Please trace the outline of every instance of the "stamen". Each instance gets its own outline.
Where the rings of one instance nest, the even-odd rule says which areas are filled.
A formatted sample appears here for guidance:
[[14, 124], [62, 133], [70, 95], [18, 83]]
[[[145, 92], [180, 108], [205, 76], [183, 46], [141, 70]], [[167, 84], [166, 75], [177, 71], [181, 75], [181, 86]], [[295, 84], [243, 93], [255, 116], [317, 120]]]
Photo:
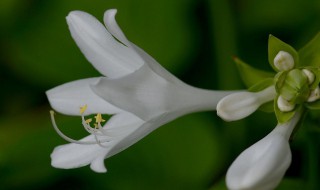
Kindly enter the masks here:
[[105, 120], [103, 119], [101, 114], [99, 113], [95, 116], [96, 122], [97, 123], [105, 122]]
[[86, 110], [87, 109], [87, 105], [83, 105], [85, 106], [80, 107], [80, 114], [83, 115], [83, 114]]
[[54, 128], [60, 137], [61, 137], [67, 141], [73, 143], [77, 144], [90, 145], [98, 144], [100, 146], [105, 147], [107, 147], [103, 145], [100, 143], [110, 142], [110, 139], [99, 140], [95, 134], [94, 134], [96, 141], [83, 141], [75, 140], [71, 138], [70, 138], [64, 134], [63, 133], [58, 127], [55, 121], [54, 114], [56, 113], [52, 110], [51, 109], [50, 113], [52, 124]]

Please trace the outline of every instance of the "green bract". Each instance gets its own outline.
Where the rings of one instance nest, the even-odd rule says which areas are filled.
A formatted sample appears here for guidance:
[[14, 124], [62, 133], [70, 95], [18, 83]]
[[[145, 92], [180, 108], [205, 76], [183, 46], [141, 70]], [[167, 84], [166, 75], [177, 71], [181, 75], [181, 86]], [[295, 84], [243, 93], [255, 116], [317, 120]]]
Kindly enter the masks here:
[[302, 67], [307, 66], [309, 66], [319, 68], [320, 66], [320, 33], [318, 33], [310, 42], [301, 49], [298, 51], [299, 57], [299, 62], [298, 66]]
[[265, 89], [270, 86], [274, 86], [277, 94], [274, 99], [274, 101], [269, 102], [261, 106], [260, 109], [264, 111], [270, 111], [270, 105], [273, 105], [273, 109], [279, 123], [284, 123], [291, 119], [296, 114], [297, 110], [301, 111], [303, 109], [320, 110], [320, 97], [318, 94], [320, 79], [320, 32], [309, 43], [297, 52], [293, 47], [289, 45], [277, 38], [271, 35], [269, 36], [268, 45], [268, 60], [274, 72], [263, 71], [250, 66], [238, 58], [234, 58], [242, 79], [250, 92], [258, 92]]
[[284, 51], [288, 53], [293, 57], [295, 65], [298, 65], [299, 60], [299, 56], [297, 52], [294, 48], [287, 44], [275, 37], [271, 35], [269, 35], [268, 48], [268, 59], [269, 63], [273, 69], [277, 72], [280, 71], [275, 67], [274, 63], [274, 59], [276, 56], [280, 51]]

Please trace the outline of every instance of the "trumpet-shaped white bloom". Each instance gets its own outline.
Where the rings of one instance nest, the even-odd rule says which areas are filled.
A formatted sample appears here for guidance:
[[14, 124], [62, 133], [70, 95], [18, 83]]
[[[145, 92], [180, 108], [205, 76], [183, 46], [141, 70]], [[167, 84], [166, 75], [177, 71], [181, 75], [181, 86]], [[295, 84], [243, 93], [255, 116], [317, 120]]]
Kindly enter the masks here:
[[241, 153], [231, 165], [227, 173], [226, 180], [228, 188], [232, 190], [265, 190], [274, 189], [279, 184], [291, 162], [291, 153], [288, 141], [294, 128], [299, 120], [301, 115], [300, 113], [297, 113], [291, 120], [286, 123], [277, 125], [274, 130], [265, 137]]
[[[61, 113], [71, 115], [81, 115], [83, 127], [92, 134], [78, 141], [65, 136], [58, 128], [54, 118], [53, 112], [51, 112], [52, 122], [59, 135], [72, 143], [56, 147], [51, 155], [53, 166], [59, 168], [75, 168], [90, 164], [92, 170], [99, 172], [106, 172], [103, 160], [127, 148], [160, 126], [182, 115], [197, 111], [214, 110], [219, 100], [231, 92], [221, 92], [204, 90], [189, 86], [178, 79], [158, 64], [155, 60], [142, 50], [127, 40], [115, 20], [116, 10], [107, 10], [104, 16], [105, 27], [91, 15], [80, 11], [73, 11], [66, 17], [72, 36], [82, 52], [89, 61], [103, 76], [79, 80], [67, 83], [47, 91], [47, 96], [53, 109]], [[91, 119], [84, 119], [88, 115], [97, 113], [94, 129], [90, 127]], [[103, 127], [101, 114], [108, 114], [112, 116]]]
[[239, 92], [231, 94], [220, 100], [217, 106], [217, 114], [223, 119], [227, 121], [232, 121], [241, 119], [246, 117], [251, 114], [258, 109], [261, 105], [274, 99], [276, 94], [276, 92], [274, 86], [271, 86], [259, 92]]

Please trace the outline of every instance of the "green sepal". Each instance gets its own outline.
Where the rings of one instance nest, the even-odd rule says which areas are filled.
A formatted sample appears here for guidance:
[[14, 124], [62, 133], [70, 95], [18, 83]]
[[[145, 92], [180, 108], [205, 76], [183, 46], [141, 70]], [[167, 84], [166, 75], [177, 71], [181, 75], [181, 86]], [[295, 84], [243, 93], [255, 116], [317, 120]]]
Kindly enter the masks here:
[[316, 100], [318, 101], [311, 102], [307, 102], [305, 103], [305, 107], [311, 110], [320, 110], [320, 100]]
[[260, 82], [267, 78], [273, 78], [275, 74], [274, 73], [261, 70], [255, 68], [247, 64], [238, 58], [236, 57], [232, 58], [235, 62], [239, 71], [241, 79], [242, 79], [244, 83], [248, 88], [253, 86], [254, 85], [258, 82]]
[[269, 35], [268, 46], [268, 59], [269, 63], [274, 70], [278, 72], [280, 71], [275, 67], [274, 63], [274, 59], [279, 52], [279, 51], [283, 51], [288, 52], [292, 56], [294, 60], [295, 68], [299, 63], [299, 56], [297, 52], [293, 47], [289, 45], [277, 38], [271, 35]]
[[278, 72], [274, 78], [275, 88], [276, 91], [279, 95], [280, 93], [280, 91], [282, 87], [284, 84], [286, 77], [288, 73], [288, 71], [281, 71], [283, 72]]
[[[277, 102], [279, 96], [277, 96], [274, 100], [274, 109], [275, 113], [278, 123], [280, 123], [280, 124], [284, 123], [288, 121], [294, 116], [297, 109], [300, 109], [296, 107], [299, 105], [296, 105], [296, 106], [292, 111], [288, 112], [284, 112], [280, 111], [278, 107]], [[301, 107], [300, 105], [299, 107]]]
[[314, 38], [301, 49], [298, 51], [299, 55], [300, 67], [303, 66], [308, 66], [319, 67], [320, 65], [320, 31]]
[[248, 91], [253, 92], [257, 92], [261, 91], [274, 84], [274, 79], [272, 78], [266, 78], [261, 81], [255, 84], [248, 89]]

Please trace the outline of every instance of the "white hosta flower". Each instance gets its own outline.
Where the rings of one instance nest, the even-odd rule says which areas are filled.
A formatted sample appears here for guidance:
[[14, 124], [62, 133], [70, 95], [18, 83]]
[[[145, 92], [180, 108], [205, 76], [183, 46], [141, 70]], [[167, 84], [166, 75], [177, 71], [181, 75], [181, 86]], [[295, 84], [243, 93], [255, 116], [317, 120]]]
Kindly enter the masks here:
[[[127, 40], [115, 20], [116, 10], [107, 10], [104, 16], [105, 27], [92, 16], [84, 12], [74, 11], [67, 16], [67, 20], [72, 36], [83, 53], [95, 68], [104, 76], [102, 77], [83, 79], [67, 83], [47, 91], [47, 95], [52, 108], [61, 113], [71, 115], [80, 115], [82, 119], [82, 125], [91, 135], [78, 141], [65, 136], [58, 128], [54, 118], [55, 113], [51, 112], [52, 122], [59, 135], [72, 143], [56, 147], [51, 155], [53, 166], [59, 168], [75, 168], [90, 164], [92, 169], [97, 172], [105, 172], [104, 159], [109, 157], [127, 148], [160, 126], [182, 115], [197, 111], [214, 110], [219, 100], [230, 93], [205, 90], [192, 87], [184, 83], [160, 66], [155, 60], [142, 50]], [[97, 113], [93, 129], [90, 125], [93, 119], [85, 119], [86, 115]], [[112, 116], [103, 127], [102, 114], [108, 114]]]
[[279, 184], [291, 162], [291, 150], [288, 141], [293, 130], [300, 118], [300, 113], [297, 113], [291, 120], [286, 123], [277, 125], [274, 130], [265, 137], [241, 153], [232, 164], [227, 172], [226, 181], [227, 185], [230, 190], [265, 190], [274, 189]]
[[218, 103], [217, 108], [217, 114], [223, 119], [227, 121], [232, 121], [241, 119], [246, 117], [251, 114], [258, 109], [261, 105], [274, 99], [276, 92], [273, 85], [259, 92], [240, 92], [231, 94], [225, 97]]

